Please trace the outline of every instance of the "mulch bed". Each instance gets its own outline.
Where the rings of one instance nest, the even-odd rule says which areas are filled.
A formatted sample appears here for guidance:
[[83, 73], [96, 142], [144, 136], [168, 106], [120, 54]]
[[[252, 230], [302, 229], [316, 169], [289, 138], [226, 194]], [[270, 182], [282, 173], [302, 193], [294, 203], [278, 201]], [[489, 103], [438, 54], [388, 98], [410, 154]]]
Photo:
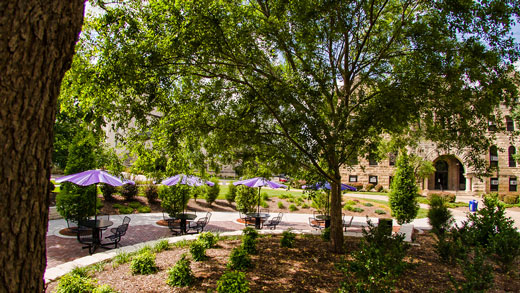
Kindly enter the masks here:
[[[254, 267], [245, 272], [252, 292], [335, 292], [339, 287], [340, 282], [346, 277], [334, 267], [343, 258], [349, 259], [352, 252], [359, 248], [360, 238], [345, 237], [346, 254], [335, 254], [330, 251], [331, 247], [318, 236], [297, 236], [294, 248], [280, 248], [280, 236], [269, 235], [259, 238], [257, 246], [258, 253], [252, 256]], [[195, 284], [187, 288], [172, 288], [166, 285], [167, 272], [179, 259], [184, 252], [191, 258], [188, 247], [175, 248], [157, 254], [156, 264], [160, 268], [157, 273], [150, 275], [132, 275], [127, 263], [115, 268], [109, 263], [104, 266], [104, 271], [94, 273], [93, 278], [97, 279], [99, 284], [107, 284], [117, 291], [124, 292], [201, 292], [215, 291], [218, 278], [225, 272], [231, 249], [240, 245], [242, 240], [220, 240], [217, 248], [207, 250], [208, 259], [200, 262], [191, 261], [191, 268], [196, 278]], [[457, 280], [464, 282], [463, 276], [458, 266], [442, 263], [433, 248], [434, 238], [427, 233], [418, 236], [416, 242], [408, 251], [406, 261], [413, 264], [397, 281], [395, 292], [445, 292], [454, 290], [448, 276], [449, 271]], [[517, 265], [516, 271], [510, 274], [503, 274], [495, 267], [495, 285], [489, 292], [520, 292], [520, 279]], [[46, 292], [52, 292], [58, 285], [54, 282], [49, 284]]]

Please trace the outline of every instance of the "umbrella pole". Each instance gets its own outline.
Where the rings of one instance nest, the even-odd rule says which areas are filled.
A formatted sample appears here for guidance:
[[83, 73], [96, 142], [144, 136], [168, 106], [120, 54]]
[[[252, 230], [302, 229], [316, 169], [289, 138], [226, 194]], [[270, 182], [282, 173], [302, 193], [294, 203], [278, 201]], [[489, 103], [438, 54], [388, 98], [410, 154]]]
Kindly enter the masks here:
[[259, 210], [260, 204], [260, 199], [261, 199], [260, 195], [261, 187], [259, 187], [258, 198], [257, 213], [259, 214], [260, 212], [260, 208]]
[[97, 184], [95, 184], [94, 202], [94, 203], [95, 219], [94, 219], [97, 223]]

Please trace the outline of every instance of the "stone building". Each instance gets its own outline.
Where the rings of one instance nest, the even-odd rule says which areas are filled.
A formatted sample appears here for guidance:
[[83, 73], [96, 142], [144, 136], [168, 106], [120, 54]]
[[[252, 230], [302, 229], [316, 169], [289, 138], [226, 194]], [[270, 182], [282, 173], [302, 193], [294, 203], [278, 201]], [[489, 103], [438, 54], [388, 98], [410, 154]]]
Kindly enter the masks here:
[[[518, 127], [510, 116], [506, 115], [504, 123], [505, 131], [496, 133], [496, 126], [491, 124], [488, 131], [495, 132], [495, 143], [486, 153], [486, 160], [488, 164], [499, 167], [488, 177], [478, 177], [474, 169], [465, 162], [463, 152], [456, 151], [446, 152], [437, 148], [435, 143], [426, 141], [419, 144], [416, 154], [424, 159], [432, 162], [436, 170], [432, 175], [418, 182], [422, 194], [442, 191], [459, 194], [476, 195], [492, 192], [506, 193], [516, 193], [519, 189], [517, 180], [520, 176], [520, 165], [513, 157], [516, 153], [519, 144], [513, 138], [512, 134]], [[395, 169], [395, 155], [389, 154], [387, 158], [377, 162], [373, 160], [360, 159], [358, 164], [349, 169], [343, 169], [342, 174], [343, 182], [347, 184], [356, 182], [361, 183], [365, 186], [370, 183], [375, 185], [381, 184], [385, 189], [389, 189]]]

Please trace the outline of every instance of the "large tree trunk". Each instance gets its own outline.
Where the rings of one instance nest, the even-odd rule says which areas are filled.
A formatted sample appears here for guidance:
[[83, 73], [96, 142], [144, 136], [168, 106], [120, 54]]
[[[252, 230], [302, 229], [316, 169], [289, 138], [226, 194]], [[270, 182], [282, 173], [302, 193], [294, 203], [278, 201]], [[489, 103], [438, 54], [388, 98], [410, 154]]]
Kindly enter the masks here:
[[84, 0], [57, 0], [53, 1], [29, 0], [27, 1], [0, 1], [0, 209], [0, 292], [42, 292], [44, 287], [43, 276], [46, 265], [46, 249], [45, 242], [48, 222], [49, 186], [53, 132], [57, 98], [59, 94], [60, 84], [64, 74], [70, 67], [75, 45], [83, 22]]
[[[331, 229], [330, 233], [331, 237], [331, 241], [333, 246], [333, 251], [337, 253], [343, 253], [343, 244], [344, 240], [342, 218], [341, 193], [341, 177], [338, 175], [335, 177], [335, 181], [331, 182], [331, 205], [330, 209], [331, 221]], [[339, 174], [339, 169], [338, 169], [336, 173]]]

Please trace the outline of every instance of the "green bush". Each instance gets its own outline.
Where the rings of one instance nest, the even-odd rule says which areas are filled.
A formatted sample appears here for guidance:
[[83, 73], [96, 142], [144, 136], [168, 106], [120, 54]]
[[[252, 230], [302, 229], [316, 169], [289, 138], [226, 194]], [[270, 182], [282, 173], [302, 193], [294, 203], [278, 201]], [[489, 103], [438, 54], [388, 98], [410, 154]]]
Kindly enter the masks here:
[[353, 211], [354, 207], [348, 204], [345, 204], [343, 208], [344, 209], [348, 211]]
[[205, 199], [207, 203], [211, 206], [214, 203], [218, 196], [220, 192], [220, 188], [219, 181], [217, 178], [212, 178], [210, 181], [214, 183], [214, 186], [207, 186], [206, 188]]
[[364, 211], [364, 209], [357, 207], [353, 207], [351, 211], [356, 212], [358, 212], [359, 213]]
[[115, 290], [108, 285], [106, 284], [99, 286], [95, 288], [92, 292], [93, 293], [115, 293], [119, 292]]
[[218, 241], [218, 236], [217, 236], [211, 232], [204, 232], [200, 234], [199, 233], [198, 240], [201, 244], [202, 243], [205, 248], [208, 249], [215, 247]]
[[277, 207], [280, 209], [284, 209], [285, 207], [282, 201], [278, 201], [277, 203]]
[[207, 191], [207, 187], [208, 186], [205, 185], [201, 186], [193, 187], [191, 190], [191, 197], [193, 197], [195, 201], [199, 198], [205, 198], [206, 196]]
[[365, 190], [367, 191], [371, 191], [374, 187], [374, 184], [368, 183], [370, 184], [366, 184], [365, 186]]
[[113, 194], [116, 193], [117, 189], [117, 188], [111, 185], [107, 184], [100, 184], [100, 188], [102, 192], [103, 196], [103, 198], [107, 201], [112, 201], [113, 199]]
[[443, 198], [446, 202], [453, 203], [456, 201], [456, 195], [451, 193], [443, 192], [440, 192], [436, 193], [429, 193], [427, 196], [427, 198], [430, 202], [432, 198], [437, 197]]
[[189, 250], [192, 256], [195, 261], [202, 261], [206, 259], [206, 257], [205, 250], [206, 252], [205, 244], [199, 241], [193, 241], [190, 245], [190, 246]]
[[377, 184], [374, 188], [376, 192], [382, 192], [384, 188], [381, 184]]
[[55, 292], [60, 293], [85, 293], [92, 292], [96, 286], [96, 282], [87, 276], [73, 273], [70, 273], [65, 275], [59, 279], [57, 288]]
[[246, 250], [241, 247], [237, 247], [232, 249], [229, 262], [226, 266], [230, 269], [244, 271], [242, 270], [246, 270], [251, 267], [252, 267], [252, 261], [250, 256]]
[[130, 200], [134, 198], [138, 193], [138, 189], [137, 185], [133, 184], [125, 184], [120, 187], [120, 193], [126, 200]]
[[257, 206], [258, 201], [257, 196], [258, 193], [256, 188], [252, 188], [245, 186], [241, 185], [237, 187], [235, 200], [236, 202], [236, 209], [243, 213], [247, 213], [254, 212]]
[[293, 212], [298, 210], [298, 209], [295, 204], [291, 204], [289, 207], [289, 210]]
[[122, 264], [127, 263], [131, 261], [131, 254], [121, 251], [112, 259], [112, 267], [114, 267], [114, 268]]
[[355, 206], [358, 202], [359, 201], [353, 200], [347, 200], [346, 203], [346, 205], [350, 205]]
[[386, 211], [380, 209], [376, 209], [374, 212], [377, 214], [381, 215], [386, 214]]
[[140, 213], [149, 213], [151, 212], [151, 208], [148, 206], [142, 206], [138, 208], [137, 207], [137, 211]]
[[367, 207], [372, 207], [373, 205], [373, 204], [369, 202], [366, 202], [362, 204]]
[[506, 195], [503, 200], [504, 203], [509, 204], [514, 204], [518, 203], [518, 200], [519, 196], [517, 195]]
[[304, 203], [301, 207], [303, 208], [301, 209], [307, 209], [311, 207], [306, 203]]
[[256, 247], [256, 237], [255, 237], [251, 235], [244, 235], [242, 238], [242, 246], [241, 246], [246, 252], [250, 254], [254, 254], [257, 252]]
[[358, 182], [351, 182], [347, 185], [349, 185], [357, 189], [357, 191], [359, 191], [363, 189], [363, 184]]
[[322, 229], [321, 236], [322, 240], [327, 242], [330, 241], [330, 227], [329, 227]]
[[448, 273], [452, 283], [458, 292], [485, 292], [493, 286], [493, 269], [491, 265], [487, 263], [486, 258], [482, 249], [478, 247], [475, 247], [470, 255], [463, 258], [463, 260], [459, 260], [459, 265], [461, 266], [464, 277], [464, 281], [459, 282]]
[[158, 197], [158, 189], [156, 185], [146, 185], [146, 187], [144, 189], [144, 193], [148, 201], [148, 203], [153, 203], [157, 201]]
[[289, 198], [293, 195], [289, 194], [282, 194], [277, 197], [280, 199], [284, 199]]
[[229, 271], [224, 273], [221, 277], [217, 282], [217, 292], [224, 293], [244, 293], [250, 291], [248, 282], [245, 276], [245, 273], [237, 271]]
[[294, 242], [296, 237], [296, 234], [295, 234], [289, 230], [288, 231], [284, 231], [282, 234], [281, 242], [280, 243], [281, 247], [291, 248], [294, 246]]
[[247, 227], [243, 229], [242, 234], [245, 236], [249, 236], [255, 239], [258, 238], [259, 234], [257, 230], [251, 227]]
[[442, 197], [436, 196], [432, 196], [430, 199], [430, 208], [428, 211], [428, 216], [429, 222], [432, 227], [432, 232], [438, 236], [436, 237], [440, 237], [441, 233], [443, 236], [447, 230], [448, 231], [454, 221], [453, 217], [446, 204], [446, 199]]
[[77, 221], [87, 218], [94, 215], [96, 211], [95, 206], [96, 190], [96, 185], [86, 186], [88, 187], [78, 186], [67, 182], [61, 184], [61, 188], [60, 192], [56, 197], [56, 208], [58, 213], [65, 219]]
[[230, 182], [228, 185], [228, 191], [225, 196], [225, 197], [229, 204], [230, 206], [234, 201], [235, 203], [235, 200], [237, 188], [234, 184], [233, 186], [233, 182]]
[[152, 251], [157, 253], [166, 250], [168, 250], [170, 247], [169, 241], [167, 239], [163, 239], [154, 244]]
[[265, 209], [269, 208], [269, 206], [267, 202], [262, 200], [260, 204], [260, 206], [263, 208], [267, 208]]
[[262, 192], [261, 195], [261, 199], [264, 201], [268, 201], [269, 199], [268, 193], [266, 192]]
[[118, 213], [123, 214], [132, 214], [134, 210], [134, 209], [130, 208], [132, 207], [123, 206], [117, 210], [120, 212]]
[[328, 193], [322, 190], [317, 190], [315, 191], [311, 191], [310, 190], [309, 195], [312, 199], [312, 201], [311, 206], [315, 209], [320, 213], [323, 214], [327, 213], [328, 199]]
[[145, 250], [134, 257], [131, 262], [130, 267], [132, 274], [141, 274], [143, 275], [155, 273], [158, 269], [155, 263], [155, 259], [156, 257], [154, 253], [153, 253], [149, 250]]
[[409, 245], [403, 242], [404, 236], [400, 234], [393, 236], [388, 236], [381, 233], [369, 220], [368, 225], [368, 229], [363, 229], [363, 238], [360, 244], [360, 249], [352, 253], [353, 260], [341, 261], [336, 267], [346, 275], [345, 281], [341, 283], [340, 292], [391, 292], [400, 276], [407, 266], [407, 263], [403, 261]]
[[188, 185], [178, 184], [173, 186], [164, 186], [159, 189], [159, 197], [161, 200], [161, 206], [164, 210], [164, 211], [170, 215], [172, 215], [183, 212], [187, 206], [190, 196], [190, 189]]
[[176, 287], [183, 287], [191, 285], [195, 278], [190, 266], [190, 261], [187, 259], [185, 254], [183, 254], [180, 259], [173, 267], [168, 270], [168, 278], [166, 282], [169, 286]]
[[137, 209], [143, 206], [142, 205], [140, 202], [133, 201], [135, 202], [132, 202], [128, 203], [128, 206], [134, 209]]
[[413, 168], [410, 163], [408, 155], [404, 151], [399, 154], [396, 164], [396, 169], [394, 178], [392, 181], [392, 189], [389, 197], [389, 201], [393, 217], [396, 219], [399, 224], [408, 223], [414, 219], [417, 215], [419, 208], [416, 198], [418, 194], [418, 187], [417, 187]]

